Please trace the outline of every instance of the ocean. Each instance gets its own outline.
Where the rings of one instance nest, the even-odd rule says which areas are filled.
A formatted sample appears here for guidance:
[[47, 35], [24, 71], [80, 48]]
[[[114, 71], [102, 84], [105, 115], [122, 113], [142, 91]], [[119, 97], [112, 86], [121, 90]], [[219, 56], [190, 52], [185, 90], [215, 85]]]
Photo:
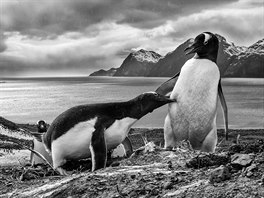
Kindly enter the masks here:
[[[98, 103], [105, 102], [123, 101], [131, 99], [144, 92], [153, 91], [162, 83], [169, 78], [121, 77], [61, 77], [59, 78], [6, 78], [0, 79], [0, 115], [16, 123], [28, 123], [32, 124], [41, 119], [45, 120], [50, 123], [61, 113], [71, 107], [82, 104]], [[235, 129], [260, 128], [264, 128], [264, 79], [232, 78], [226, 78], [222, 80], [223, 90], [228, 105], [229, 121], [229, 127]], [[162, 127], [167, 110], [167, 106], [164, 106], [147, 115], [135, 124], [134, 127], [147, 127], [151, 128]], [[224, 128], [223, 120], [223, 116], [220, 105], [218, 105], [218, 111], [217, 124], [218, 128]]]

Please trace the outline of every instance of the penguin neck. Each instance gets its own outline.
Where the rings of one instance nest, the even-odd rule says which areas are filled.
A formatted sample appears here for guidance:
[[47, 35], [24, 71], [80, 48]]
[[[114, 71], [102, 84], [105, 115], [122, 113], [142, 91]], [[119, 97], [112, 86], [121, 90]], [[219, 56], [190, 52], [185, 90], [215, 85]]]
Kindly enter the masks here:
[[124, 108], [121, 109], [122, 113], [122, 117], [128, 117], [133, 118], [138, 120], [148, 113], [150, 112], [145, 110], [144, 111], [143, 106], [140, 101], [138, 101], [131, 99], [133, 100], [128, 101], [123, 103], [124, 107]]
[[206, 59], [210, 60], [215, 63], [217, 62], [217, 51], [216, 53], [204, 54], [197, 54], [196, 52], [193, 58], [196, 59]]

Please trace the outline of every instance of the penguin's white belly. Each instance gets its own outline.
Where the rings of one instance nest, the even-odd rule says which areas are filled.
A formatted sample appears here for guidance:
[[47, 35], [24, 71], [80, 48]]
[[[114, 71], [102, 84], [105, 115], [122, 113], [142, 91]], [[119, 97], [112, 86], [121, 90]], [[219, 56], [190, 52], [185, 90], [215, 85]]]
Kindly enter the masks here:
[[[64, 159], [78, 159], [87, 158], [91, 155], [89, 147], [91, 142], [92, 135], [95, 130], [94, 126], [96, 122], [97, 118], [95, 118], [88, 121], [80, 123], [76, 125], [64, 134], [52, 142], [52, 156], [58, 156]], [[124, 140], [128, 133], [130, 128], [138, 119], [126, 118], [120, 120], [116, 120], [109, 128], [104, 131], [104, 134], [107, 146], [108, 149], [112, 149], [118, 145]]]
[[171, 121], [172, 128], [174, 132], [176, 140], [190, 139], [190, 136], [197, 136], [200, 142], [205, 138], [207, 130], [209, 132], [213, 125], [214, 120], [216, 115], [218, 84], [220, 76], [219, 71], [216, 65], [212, 62], [208, 60], [197, 59], [193, 60], [191, 58], [183, 67], [180, 76], [172, 92], [171, 97], [177, 99], [177, 103], [169, 104], [169, 114]]
[[120, 120], [116, 120], [105, 132], [105, 137], [108, 150], [109, 149], [115, 148], [118, 145], [125, 139], [128, 134], [129, 130], [133, 124], [138, 120], [136, 119], [127, 117]]
[[76, 125], [64, 134], [52, 142], [51, 146], [53, 159], [57, 157], [59, 157], [65, 159], [78, 159], [85, 158], [89, 157], [91, 153], [89, 148], [91, 140], [92, 134], [95, 130], [94, 126], [96, 122], [97, 118], [95, 118], [88, 121], [82, 122]]

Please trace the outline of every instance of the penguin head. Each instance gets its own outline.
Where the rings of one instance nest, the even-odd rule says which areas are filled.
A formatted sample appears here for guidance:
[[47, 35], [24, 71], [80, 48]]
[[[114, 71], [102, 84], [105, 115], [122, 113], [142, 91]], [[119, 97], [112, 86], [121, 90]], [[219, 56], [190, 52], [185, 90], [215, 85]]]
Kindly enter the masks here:
[[199, 34], [189, 46], [184, 50], [186, 53], [186, 55], [194, 53], [196, 53], [195, 57], [193, 57], [199, 59], [203, 59], [205, 58], [210, 60], [216, 63], [218, 50], [219, 43], [218, 39], [215, 34], [214, 34], [210, 32], [204, 32], [200, 34]]
[[135, 99], [139, 105], [140, 109], [140, 113], [141, 117], [164, 105], [169, 103], [176, 102], [176, 100], [174, 99], [170, 99], [169, 96], [167, 96], [161, 95], [155, 92], [148, 92], [144, 93], [135, 98]]
[[43, 133], [45, 133], [47, 130], [47, 125], [45, 121], [43, 120], [39, 120], [37, 123], [38, 132]]

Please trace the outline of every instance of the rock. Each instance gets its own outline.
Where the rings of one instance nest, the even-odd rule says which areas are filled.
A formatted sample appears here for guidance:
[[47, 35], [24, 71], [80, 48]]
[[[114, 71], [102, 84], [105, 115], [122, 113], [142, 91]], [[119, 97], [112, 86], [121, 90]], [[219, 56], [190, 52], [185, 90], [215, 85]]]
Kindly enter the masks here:
[[211, 183], [215, 183], [215, 182], [217, 183], [227, 180], [231, 178], [231, 175], [228, 168], [222, 165], [222, 166], [219, 167], [213, 170], [210, 174], [209, 180]]
[[260, 184], [264, 186], [264, 173], [259, 181], [260, 183]]
[[245, 172], [247, 177], [251, 177], [253, 174], [253, 172], [257, 170], [257, 165], [255, 164], [254, 164], [250, 165], [250, 166], [246, 168]]
[[170, 161], [167, 162], [168, 168], [168, 169], [172, 170], [173, 169], [172, 162]]
[[112, 68], [108, 70], [99, 69], [101, 70], [94, 72], [91, 74], [89, 75], [92, 76], [112, 76], [116, 73], [117, 69], [118, 68]]
[[219, 165], [226, 165], [229, 161], [230, 163], [230, 158], [227, 154], [223, 153], [224, 154], [209, 154], [199, 155], [193, 158], [186, 162], [186, 166], [189, 168], [200, 168], [212, 166]]
[[163, 189], [169, 190], [167, 189], [172, 189], [173, 185], [174, 184], [170, 181], [166, 181], [168, 182], [165, 182], [163, 187], [165, 188]]
[[253, 156], [249, 154], [235, 154], [231, 156], [231, 163], [232, 167], [238, 169], [243, 169], [241, 168], [246, 167], [250, 165], [251, 164], [253, 160]]
[[114, 162], [111, 164], [111, 167], [116, 167], [120, 165], [120, 162], [116, 162], [118, 161]]

